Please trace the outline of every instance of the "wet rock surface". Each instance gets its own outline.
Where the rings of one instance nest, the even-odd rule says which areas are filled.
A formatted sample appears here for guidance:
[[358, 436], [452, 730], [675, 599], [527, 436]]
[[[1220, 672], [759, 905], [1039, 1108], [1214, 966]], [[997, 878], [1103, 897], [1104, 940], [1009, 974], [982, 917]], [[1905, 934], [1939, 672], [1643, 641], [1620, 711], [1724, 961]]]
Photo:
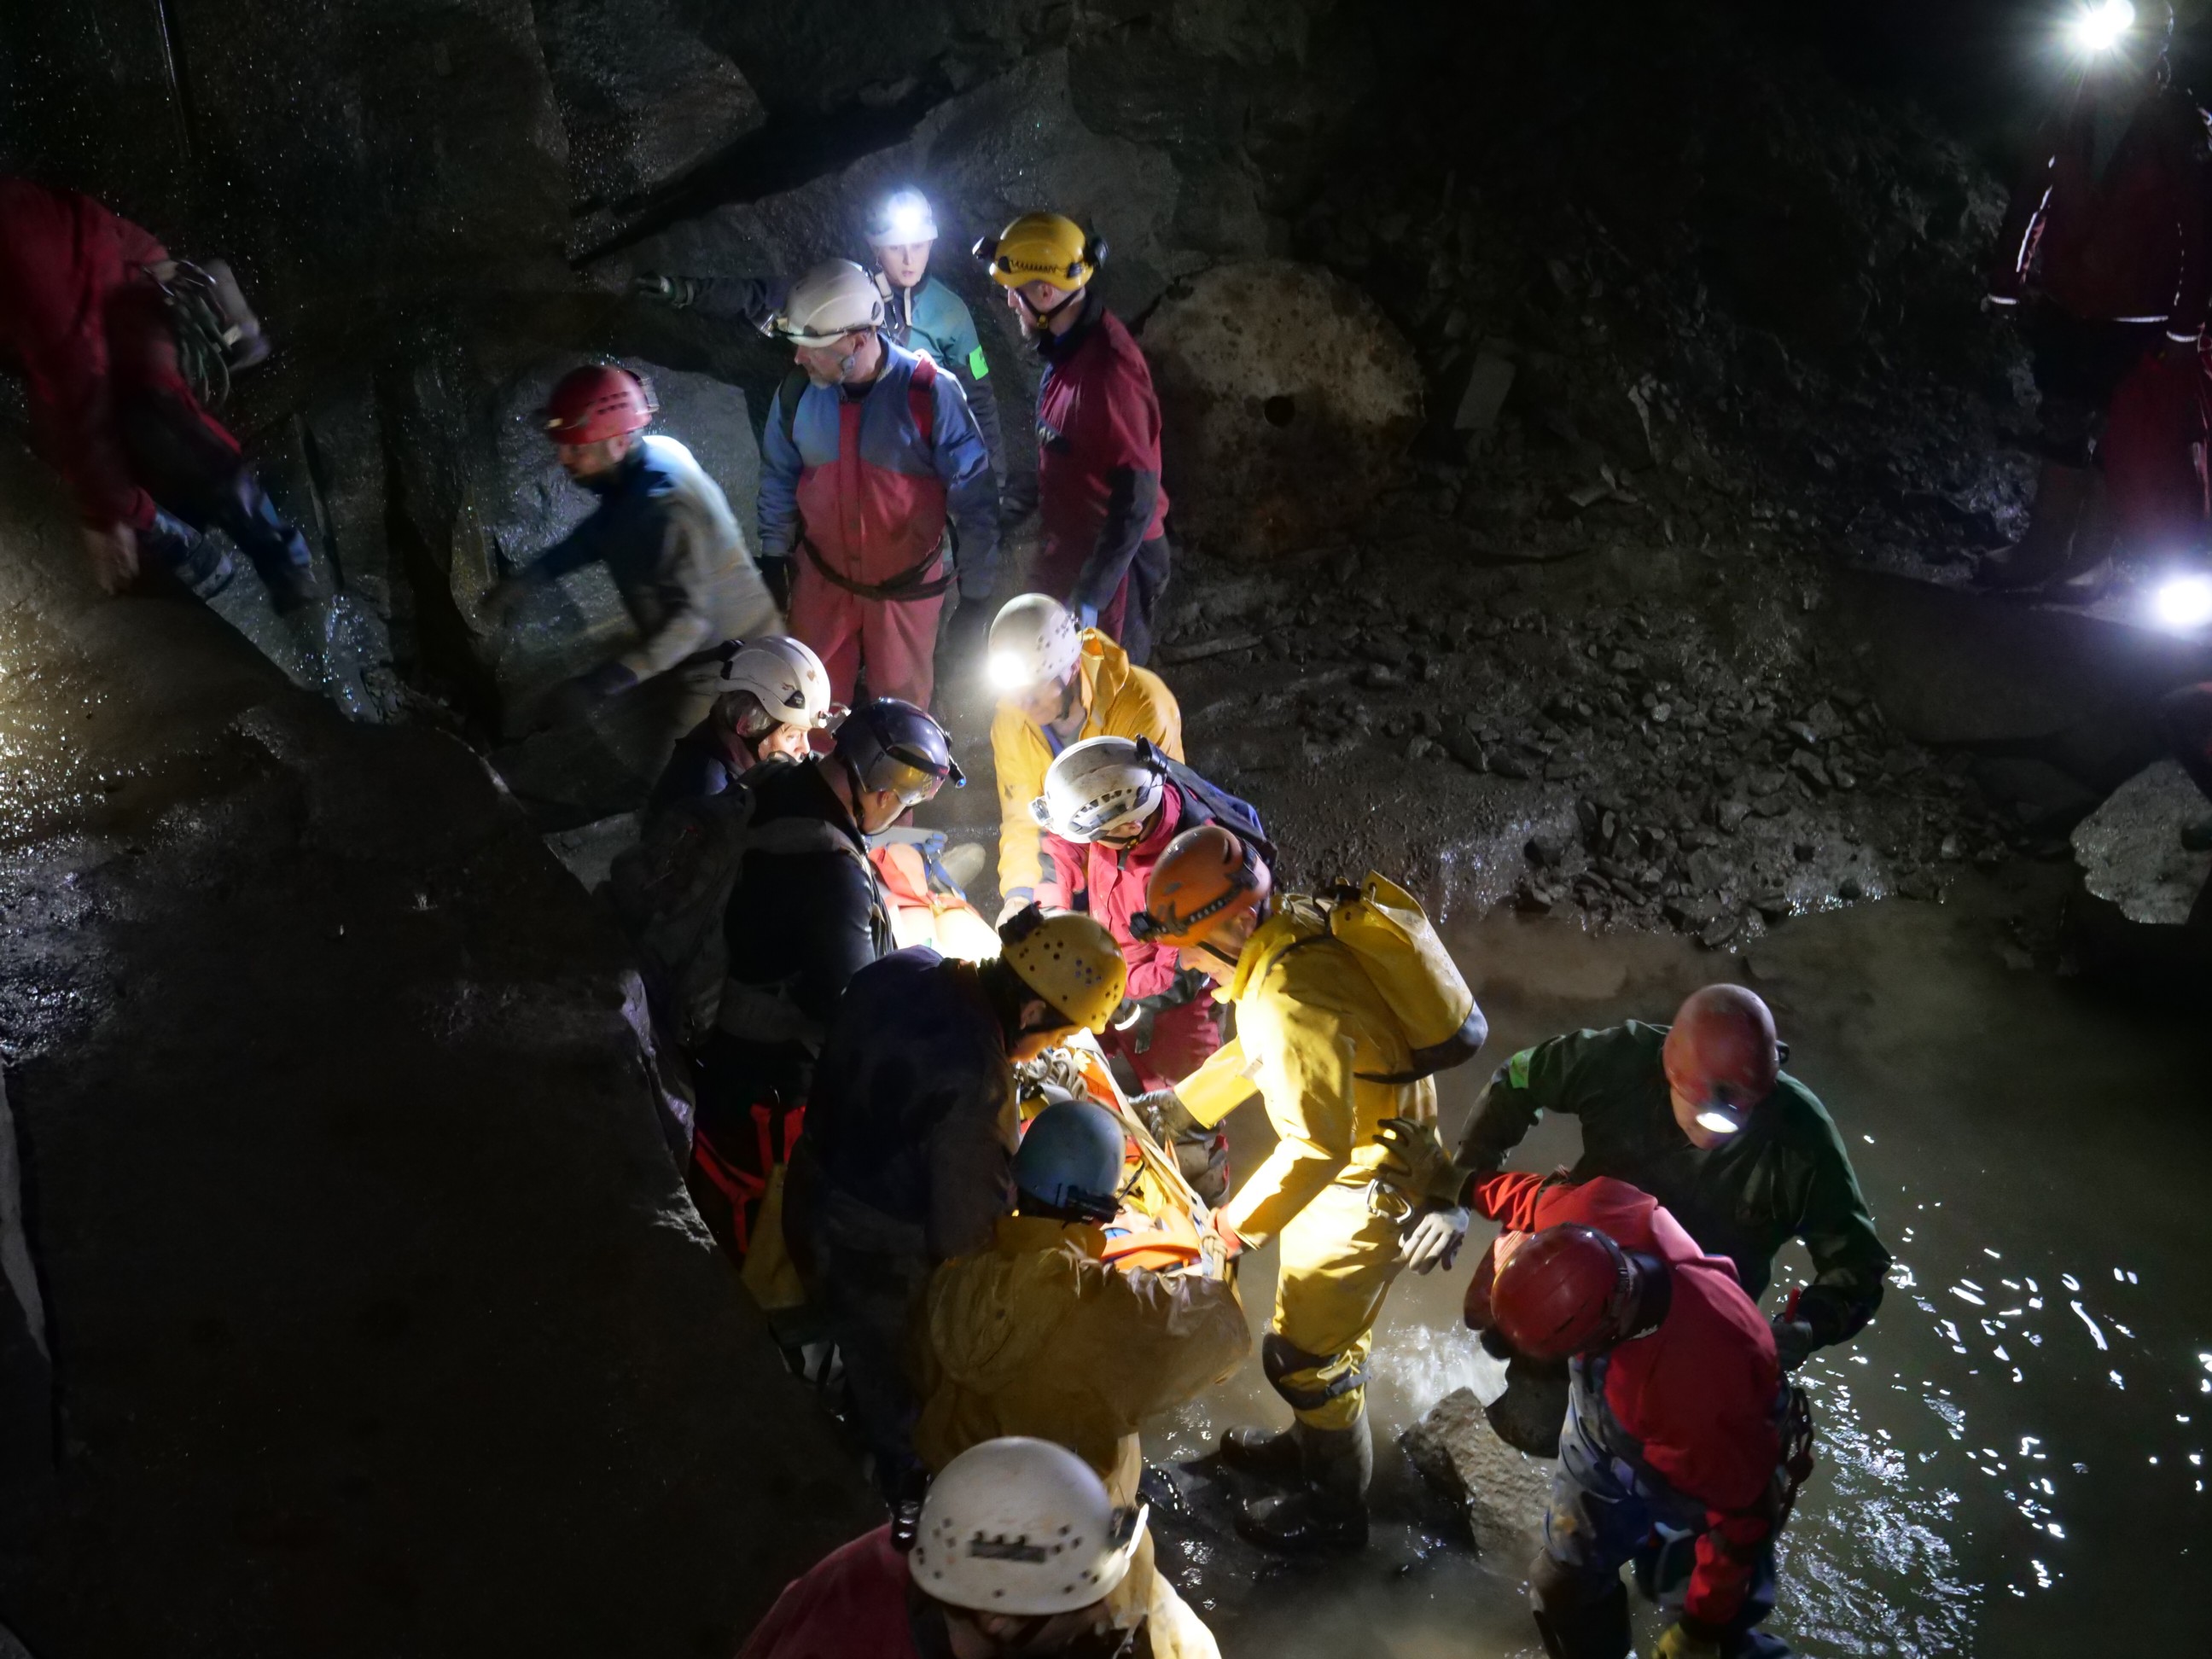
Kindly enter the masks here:
[[2184, 847], [2181, 831], [2212, 817], [2212, 808], [2178, 763], [2167, 759], [2155, 763], [2121, 787], [2072, 832], [2071, 843], [2087, 895], [2117, 908], [2127, 921], [2143, 927], [2170, 928], [2185, 925], [2212, 876], [2212, 854]]
[[638, 992], [616, 939], [474, 755], [439, 731], [347, 725], [197, 606], [99, 600], [76, 568], [67, 520], [11, 513], [3, 523], [12, 680], [83, 688], [49, 774], [0, 857], [0, 1019], [50, 1324], [59, 1441], [51, 1504], [36, 1534], [10, 1533], [0, 1568], [11, 1624], [41, 1653], [727, 1652], [784, 1579], [875, 1513], [830, 1425], [790, 1378], [683, 1192], [646, 1079]]
[[1477, 1552], [1517, 1563], [1540, 1546], [1553, 1466], [1508, 1447], [1491, 1427], [1476, 1392], [1464, 1387], [1443, 1396], [1422, 1420], [1404, 1432], [1404, 1448], [1425, 1480], [1462, 1510]]

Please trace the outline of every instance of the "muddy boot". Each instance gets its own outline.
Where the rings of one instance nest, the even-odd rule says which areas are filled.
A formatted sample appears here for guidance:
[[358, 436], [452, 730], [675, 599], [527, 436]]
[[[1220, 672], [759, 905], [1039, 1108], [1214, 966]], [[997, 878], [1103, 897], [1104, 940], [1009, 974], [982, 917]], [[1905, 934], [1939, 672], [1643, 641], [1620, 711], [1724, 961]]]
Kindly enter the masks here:
[[1303, 1454], [1304, 1482], [1293, 1491], [1247, 1504], [1237, 1518], [1237, 1528], [1245, 1538], [1266, 1549], [1283, 1553], [1356, 1551], [1365, 1547], [1370, 1528], [1364, 1495], [1372, 1475], [1373, 1455], [1368, 1421], [1364, 1413], [1352, 1428], [1339, 1431], [1316, 1431], [1298, 1424], [1291, 1431]]
[[2003, 589], [2034, 586], [2059, 574], [2068, 564], [2076, 528], [2090, 492], [2091, 474], [2088, 469], [2046, 461], [2042, 470], [2027, 532], [2021, 541], [1982, 560], [1976, 578], [1983, 587]]
[[1293, 1429], [1273, 1432], [1255, 1425], [1237, 1425], [1222, 1433], [1217, 1443], [1217, 1452], [1224, 1465], [1233, 1470], [1286, 1488], [1302, 1480], [1304, 1473], [1304, 1455]]
[[1626, 1659], [1633, 1653], [1628, 1599], [1626, 1588], [1617, 1577], [1608, 1583], [1587, 1583], [1566, 1572], [1542, 1553], [1532, 1565], [1530, 1583], [1532, 1607], [1548, 1659]]

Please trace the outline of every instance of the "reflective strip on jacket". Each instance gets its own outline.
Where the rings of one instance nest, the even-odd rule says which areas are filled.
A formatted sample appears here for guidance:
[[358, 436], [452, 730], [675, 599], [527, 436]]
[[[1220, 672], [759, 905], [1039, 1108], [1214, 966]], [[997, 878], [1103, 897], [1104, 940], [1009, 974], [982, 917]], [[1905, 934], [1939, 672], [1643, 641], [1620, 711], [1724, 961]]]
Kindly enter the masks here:
[[854, 583], [877, 587], [905, 577], [919, 582], [938, 574], [948, 517], [957, 530], [961, 592], [967, 598], [986, 599], [995, 574], [998, 494], [987, 452], [957, 380], [949, 374], [933, 374], [929, 386], [932, 430], [927, 437], [917, 428], [908, 394], [919, 359], [885, 341], [884, 368], [860, 398], [848, 398], [842, 387], [805, 386], [788, 426], [773, 407], [763, 434], [759, 514], [763, 553], [769, 557], [799, 557], [802, 537], [830, 572]]
[[1395, 1085], [1369, 1079], [1408, 1071], [1412, 1054], [1402, 1030], [1350, 948], [1332, 939], [1310, 911], [1288, 902], [1249, 940], [1229, 985], [1217, 996], [1236, 1006], [1237, 1036], [1176, 1089], [1195, 1121], [1210, 1127], [1258, 1090], [1279, 1143], [1226, 1207], [1226, 1218], [1239, 1236], [1256, 1243], [1273, 1235], [1331, 1182], [1364, 1187], [1389, 1158], [1375, 1137], [1377, 1126], [1390, 1116], [1430, 1124], [1437, 1116], [1433, 1080]]
[[2146, 94], [2100, 173], [2097, 164], [2094, 104], [2080, 96], [2038, 136], [2031, 165], [2018, 182], [2001, 233], [1991, 295], [2000, 304], [2014, 303], [2032, 289], [2081, 319], [2164, 324], [2176, 338], [2194, 338], [2204, 324], [2212, 278], [2207, 219], [2208, 162], [2212, 162], [2204, 115], [2185, 92], [2161, 87]]
[[[1043, 793], [1044, 777], [1058, 752], [1038, 724], [1003, 702], [994, 713], [991, 741], [1001, 814], [999, 882], [1002, 899], [1030, 899], [1051, 872], [1042, 856], [1042, 830], [1030, 813], [1030, 802]], [[1094, 628], [1081, 634], [1079, 696], [1086, 715], [1076, 741], [1099, 736], [1148, 738], [1174, 759], [1184, 759], [1180, 711], [1175, 696], [1156, 673], [1132, 665], [1120, 646]]]
[[781, 631], [782, 619], [758, 572], [724, 494], [683, 444], [670, 437], [648, 434], [619, 467], [585, 485], [603, 497], [600, 507], [532, 566], [532, 579], [546, 581], [596, 562], [605, 564], [641, 637], [618, 660], [639, 679], [650, 678], [723, 641]]
[[1729, 1257], [1746, 1291], [1755, 1299], [1766, 1290], [1777, 1251], [1790, 1237], [1802, 1238], [1812, 1259], [1815, 1277], [1800, 1295], [1799, 1311], [1824, 1344], [1844, 1340], [1863, 1326], [1880, 1304], [1891, 1256], [1878, 1237], [1841, 1137], [1820, 1099], [1786, 1072], [1741, 1132], [1711, 1152], [1696, 1149], [1675, 1122], [1662, 1059], [1668, 1027], [1631, 1021], [1619, 1027], [1569, 1033], [1516, 1054], [1498, 1072], [1480, 1098], [1455, 1156], [1462, 1167], [1482, 1173], [1497, 1169], [1544, 1113], [1566, 1113], [1580, 1119], [1583, 1150], [1573, 1170], [1577, 1179], [1611, 1176], [1654, 1194], [1708, 1252]]
[[1773, 1528], [1770, 1498], [1782, 1456], [1778, 1416], [1782, 1383], [1771, 1331], [1723, 1258], [1706, 1255], [1656, 1200], [1625, 1182], [1604, 1177], [1571, 1185], [1524, 1172], [1489, 1176], [1474, 1183], [1473, 1208], [1510, 1231], [1531, 1234], [1571, 1222], [1595, 1227], [1627, 1250], [1665, 1261], [1674, 1282], [1667, 1314], [1656, 1329], [1609, 1350], [1600, 1364], [1573, 1361], [1581, 1399], [1604, 1402], [1592, 1432], [1610, 1453], [1633, 1464], [1638, 1479], [1687, 1496], [1707, 1510], [1686, 1609], [1690, 1617], [1715, 1626], [1726, 1625], [1737, 1611], [1759, 1548]]

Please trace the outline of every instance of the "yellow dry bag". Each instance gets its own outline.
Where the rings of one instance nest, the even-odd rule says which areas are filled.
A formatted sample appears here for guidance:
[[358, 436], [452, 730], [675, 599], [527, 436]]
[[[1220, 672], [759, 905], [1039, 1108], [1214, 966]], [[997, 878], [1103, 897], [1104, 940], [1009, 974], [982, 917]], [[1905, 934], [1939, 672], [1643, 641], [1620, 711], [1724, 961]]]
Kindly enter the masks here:
[[1330, 936], [1348, 947], [1399, 1021], [1412, 1053], [1408, 1072], [1369, 1080], [1401, 1085], [1472, 1059], [1486, 1038], [1486, 1025], [1472, 991], [1420, 905], [1410, 893], [1378, 873], [1370, 872], [1358, 888], [1342, 887], [1325, 896]]

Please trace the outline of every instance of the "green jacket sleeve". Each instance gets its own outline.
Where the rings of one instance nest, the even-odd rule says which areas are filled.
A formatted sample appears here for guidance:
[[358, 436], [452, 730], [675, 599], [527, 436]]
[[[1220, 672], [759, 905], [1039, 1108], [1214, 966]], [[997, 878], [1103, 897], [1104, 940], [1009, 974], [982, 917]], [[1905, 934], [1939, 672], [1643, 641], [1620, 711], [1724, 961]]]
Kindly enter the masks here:
[[1546, 1041], [1514, 1054], [1495, 1074], [1480, 1096], [1455, 1153], [1455, 1162], [1474, 1176], [1495, 1173], [1545, 1112], [1580, 1114], [1615, 1032], [1585, 1030]]
[[1826, 1133], [1813, 1148], [1811, 1173], [1797, 1231], [1812, 1260], [1815, 1278], [1797, 1295], [1796, 1316], [1810, 1325], [1822, 1346], [1846, 1341], [1867, 1323], [1880, 1305], [1892, 1256], [1881, 1241], [1841, 1139], [1823, 1111], [1819, 1120]]

